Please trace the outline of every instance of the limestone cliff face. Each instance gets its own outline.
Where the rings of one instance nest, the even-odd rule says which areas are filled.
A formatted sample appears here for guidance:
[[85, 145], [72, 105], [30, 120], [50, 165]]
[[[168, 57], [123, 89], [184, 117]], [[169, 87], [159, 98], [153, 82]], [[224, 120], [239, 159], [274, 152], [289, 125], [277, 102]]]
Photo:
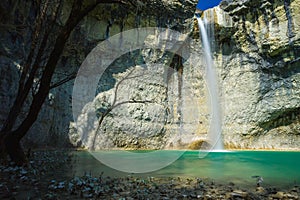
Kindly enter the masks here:
[[[177, 1], [137, 1], [135, 6], [130, 7], [121, 5], [100, 5], [83, 20], [73, 32], [66, 46], [59, 65], [55, 73], [53, 80], [53, 84], [57, 83], [68, 76], [76, 74], [78, 69], [90, 51], [100, 42], [120, 32], [140, 27], [167, 27], [179, 30], [185, 30], [181, 27], [187, 26], [186, 19], [191, 18], [194, 12], [194, 6], [197, 0], [192, 0], [181, 2]], [[18, 86], [19, 72], [22, 68], [22, 60], [25, 60], [30, 45], [32, 29], [29, 25], [34, 23], [34, 14], [38, 9], [33, 2], [29, 1], [23, 2], [17, 1], [13, 2], [5, 0], [0, 2], [0, 29], [1, 41], [0, 45], [1, 59], [1, 75], [0, 83], [1, 89], [0, 93], [1, 97], [0, 125], [3, 123], [14, 100]], [[52, 89], [39, 115], [38, 119], [24, 139], [24, 143], [33, 146], [65, 146], [70, 143], [74, 144], [78, 136], [72, 132], [74, 130], [72, 124], [73, 119], [72, 110], [72, 97], [73, 79], [59, 87]], [[140, 53], [136, 51], [136, 58], [130, 59], [122, 58], [126, 62], [117, 63], [121, 69], [114, 69], [108, 72], [104, 80], [105, 84], [99, 87], [99, 92], [105, 91], [113, 88], [116, 81], [114, 77], [119, 73], [123, 73], [135, 64], [139, 64]], [[64, 1], [62, 9], [62, 14], [57, 21], [56, 27], [64, 24], [71, 8], [71, 1]], [[26, 111], [30, 102], [32, 97], [29, 97], [23, 112], [20, 117], [19, 122], [26, 116]]]
[[[222, 109], [223, 129], [223, 137], [225, 145], [230, 148], [297, 148], [299, 141], [299, 77], [299, 26], [297, 22], [299, 5], [297, 1], [275, 2], [264, 1], [259, 3], [250, 0], [245, 2], [236, 1], [222, 2], [221, 6], [204, 12], [203, 16], [209, 20], [208, 29], [213, 49], [213, 53], [219, 77], [219, 85]], [[209, 127], [215, 124], [210, 124], [211, 116], [209, 92], [205, 80], [205, 70], [206, 66], [203, 60], [202, 44], [198, 36], [198, 27], [194, 23], [194, 30], [190, 29], [194, 20], [189, 20], [190, 26], [185, 26], [179, 31], [190, 32], [193, 40], [190, 44], [190, 58], [182, 62], [183, 70], [182, 77], [176, 69], [171, 79], [178, 84], [182, 81], [180, 88], [164, 88], [166, 89], [175, 90], [173, 98], [163, 91], [156, 94], [152, 90], [148, 90], [140, 81], [136, 86], [123, 91], [135, 91], [139, 88], [143, 90], [140, 94], [145, 93], [154, 95], [163, 102], [155, 113], [163, 119], [168, 119], [165, 124], [161, 124], [157, 127], [146, 126], [154, 122], [156, 118], [143, 119], [143, 116], [154, 111], [142, 105], [129, 105], [131, 111], [128, 117], [123, 111], [113, 111], [111, 116], [107, 118], [108, 125], [102, 124], [103, 128], [112, 140], [110, 145], [121, 147], [136, 148], [158, 148], [164, 143], [167, 147], [186, 148], [191, 143], [198, 140], [206, 140]], [[155, 66], [159, 57], [162, 61], [163, 56], [156, 53], [147, 55], [145, 59]], [[145, 139], [140, 137], [140, 133], [155, 133]], [[182, 135], [173, 137], [178, 130], [182, 130]], [[129, 116], [130, 122], [123, 124]], [[98, 148], [105, 146], [102, 142]], [[175, 65], [181, 65], [175, 61]], [[173, 114], [167, 111], [172, 110]], [[169, 104], [164, 102], [164, 98]], [[112, 119], [117, 119], [118, 123]], [[110, 92], [114, 91], [114, 87]]]
[[[83, 20], [73, 33], [62, 57], [62, 61], [57, 70], [53, 83], [63, 79], [65, 74], [76, 73], [81, 64], [96, 44], [124, 31], [140, 27], [166, 27], [188, 35], [188, 40], [180, 38], [178, 53], [164, 52], [164, 47], [170, 41], [158, 39], [159, 33], [150, 34], [145, 40], [149, 47], [126, 54], [117, 59], [105, 72], [99, 81], [95, 99], [81, 109], [78, 121], [85, 129], [90, 115], [96, 115], [97, 119], [111, 107], [117, 90], [117, 102], [132, 101], [114, 109], [105, 117], [97, 135], [90, 133], [83, 139], [74, 125], [71, 107], [73, 80], [52, 90], [48, 100], [45, 104], [38, 120], [25, 139], [27, 144], [64, 146], [70, 142], [74, 145], [82, 145], [91, 146], [96, 137], [94, 148], [147, 148], [152, 149], [165, 147], [185, 148], [194, 141], [206, 140], [210, 124], [210, 98], [205, 79], [206, 66], [203, 57], [202, 45], [194, 15], [196, 0], [182, 1], [173, 0], [169, 1], [160, 1], [137, 1], [137, 6], [130, 10], [125, 7], [114, 5], [102, 5]], [[219, 7], [204, 12], [203, 16], [208, 19], [208, 29], [217, 70], [222, 111], [224, 144], [228, 147], [247, 148], [299, 148], [300, 136], [300, 98], [299, 23], [300, 13], [299, 0], [269, 0], [264, 1], [246, 0], [224, 0]], [[0, 29], [1, 37], [1, 72], [0, 87], [1, 107], [0, 120], [4, 120], [7, 112], [5, 108], [10, 106], [15, 95], [21, 62], [25, 55], [26, 47], [31, 38], [6, 26]], [[0, 18], [5, 26], [24, 17], [30, 19], [31, 3], [24, 6], [12, 5], [6, 1], [1, 1], [1, 10], [11, 10]], [[63, 24], [71, 6], [66, 2], [63, 7], [63, 14], [57, 22], [58, 26]], [[158, 43], [163, 46], [159, 49], [150, 49]], [[132, 40], [136, 41], [136, 36], [132, 34]], [[157, 66], [167, 66], [159, 70]], [[128, 74], [136, 78], [128, 78]], [[136, 103], [147, 100], [143, 103]]]
[[225, 143], [229, 146], [257, 148], [295, 148], [299, 147], [300, 117], [300, 69], [299, 52], [300, 44], [299, 1], [249, 1], [240, 2], [236, 1], [230, 3], [223, 1], [220, 7], [232, 16], [234, 23], [230, 46], [230, 53], [224, 53], [224, 43], [219, 43], [220, 47], [216, 58], [219, 63], [221, 89], [223, 98], [224, 118], [224, 135]]

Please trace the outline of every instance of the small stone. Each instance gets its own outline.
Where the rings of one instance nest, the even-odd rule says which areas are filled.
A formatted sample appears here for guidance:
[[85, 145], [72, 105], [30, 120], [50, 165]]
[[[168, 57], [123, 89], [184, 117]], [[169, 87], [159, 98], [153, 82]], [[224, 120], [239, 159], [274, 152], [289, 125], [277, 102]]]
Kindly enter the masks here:
[[239, 197], [244, 198], [248, 196], [248, 193], [240, 190], [234, 190], [231, 194], [232, 197]]
[[193, 198], [197, 198], [197, 195], [195, 194], [190, 194], [190, 197]]
[[20, 186], [14, 186], [13, 189], [16, 190], [20, 189]]
[[232, 197], [231, 193], [226, 193], [225, 195], [225, 199], [231, 199]]
[[93, 194], [89, 193], [84, 193], [83, 196], [85, 198], [92, 198], [93, 196]]
[[20, 172], [20, 174], [25, 175], [28, 173], [26, 170], [22, 169]]
[[58, 186], [56, 187], [59, 189], [63, 189], [65, 187], [65, 183], [63, 182], [59, 182]]
[[23, 176], [19, 179], [22, 181], [27, 181], [28, 179], [28, 177], [27, 176]]
[[272, 188], [267, 188], [265, 189], [268, 194], [275, 194], [279, 191], [275, 188], [271, 187]]
[[262, 187], [257, 187], [256, 190], [257, 193], [264, 193], [265, 191], [266, 190]]
[[284, 195], [289, 199], [298, 199], [300, 198], [296, 195], [288, 194]]
[[277, 192], [277, 193], [272, 195], [273, 198], [281, 199], [284, 198], [284, 192], [279, 192], [281, 191]]

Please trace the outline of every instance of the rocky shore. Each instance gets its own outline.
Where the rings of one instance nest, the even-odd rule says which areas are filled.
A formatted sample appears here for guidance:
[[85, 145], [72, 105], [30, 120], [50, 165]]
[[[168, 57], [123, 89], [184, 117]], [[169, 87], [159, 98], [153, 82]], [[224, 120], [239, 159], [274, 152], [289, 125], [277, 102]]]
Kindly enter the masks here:
[[69, 175], [68, 170], [72, 167], [73, 159], [72, 155], [67, 151], [37, 151], [32, 154], [31, 160], [27, 166], [20, 167], [10, 163], [0, 165], [0, 199], [115, 199], [119, 200], [140, 199], [216, 199], [255, 199], [259, 200], [264, 199], [299, 199], [300, 195], [300, 187], [296, 185], [287, 189], [271, 187], [257, 186], [253, 185], [253, 187], [245, 188], [233, 183], [228, 180], [228, 184], [222, 184], [210, 179], [199, 177], [140, 177], [136, 176], [116, 177], [110, 177], [105, 174], [92, 175], [88, 173], [80, 177]]

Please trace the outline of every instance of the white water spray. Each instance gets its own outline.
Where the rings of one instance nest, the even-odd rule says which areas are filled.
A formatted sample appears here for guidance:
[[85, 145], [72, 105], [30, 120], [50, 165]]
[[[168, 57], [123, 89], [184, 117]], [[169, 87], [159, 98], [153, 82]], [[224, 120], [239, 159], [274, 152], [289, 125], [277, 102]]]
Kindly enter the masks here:
[[209, 41], [205, 27], [203, 22], [201, 18], [197, 17], [199, 28], [201, 35], [203, 46], [204, 54], [206, 65], [206, 78], [210, 95], [211, 97], [211, 108], [212, 106], [211, 114], [212, 112], [209, 134], [209, 140], [211, 141], [212, 145], [212, 150], [215, 151], [220, 151], [224, 149], [222, 138], [221, 133], [222, 135], [222, 130], [221, 113], [219, 97], [218, 86], [217, 75], [215, 69], [214, 62], [211, 53], [211, 49]]

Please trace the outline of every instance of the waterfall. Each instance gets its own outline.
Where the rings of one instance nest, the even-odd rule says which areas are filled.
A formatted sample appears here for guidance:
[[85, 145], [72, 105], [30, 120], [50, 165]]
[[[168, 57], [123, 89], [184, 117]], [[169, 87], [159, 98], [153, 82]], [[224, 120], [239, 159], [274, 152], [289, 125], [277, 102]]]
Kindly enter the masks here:
[[223, 144], [221, 133], [222, 133], [222, 125], [220, 104], [219, 97], [218, 86], [217, 75], [215, 69], [214, 62], [211, 53], [211, 48], [210, 43], [206, 29], [202, 20], [200, 17], [197, 17], [199, 28], [201, 35], [203, 47], [206, 66], [206, 79], [209, 91], [209, 93], [211, 101], [211, 108], [212, 106], [211, 115], [211, 120], [209, 132], [208, 131], [209, 139], [212, 144], [212, 150], [222, 150], [224, 149]]

